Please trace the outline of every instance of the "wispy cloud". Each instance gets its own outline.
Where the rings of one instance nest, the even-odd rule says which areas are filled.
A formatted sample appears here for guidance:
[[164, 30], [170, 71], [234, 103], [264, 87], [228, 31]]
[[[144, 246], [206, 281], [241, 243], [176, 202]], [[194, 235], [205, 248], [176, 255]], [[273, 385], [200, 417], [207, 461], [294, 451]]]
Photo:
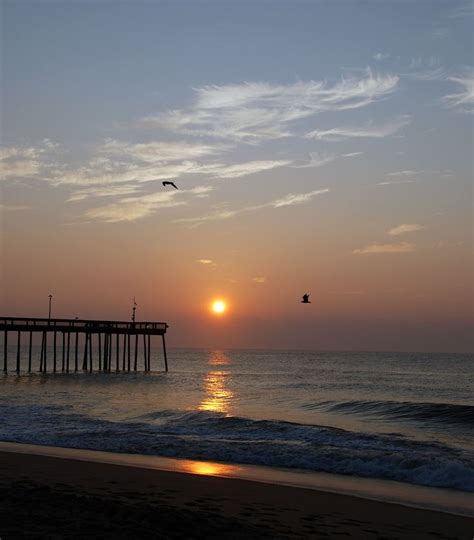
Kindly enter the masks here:
[[343, 157], [353, 157], [357, 156], [362, 155], [365, 153], [361, 151], [358, 152], [354, 152], [345, 154], [343, 154]]
[[344, 78], [332, 85], [324, 81], [300, 81], [294, 84], [278, 85], [261, 82], [247, 82], [242, 84], [205, 86], [196, 88], [194, 104], [187, 109], [180, 109], [144, 118], [142, 122], [146, 125], [156, 126], [179, 133], [191, 135], [205, 135], [223, 139], [252, 143], [291, 136], [297, 121], [308, 118], [325, 111], [337, 111], [364, 107], [392, 93], [397, 88], [398, 76], [374, 74], [371, 70], [367, 70], [361, 76]]
[[325, 153], [310, 152], [309, 155], [310, 159], [306, 164], [298, 165], [293, 165], [293, 168], [305, 168], [320, 167], [337, 159], [337, 155], [333, 154]]
[[70, 185], [74, 187], [95, 186], [110, 186], [117, 184], [135, 185], [150, 182], [169, 180], [175, 180], [185, 175], [205, 175], [209, 178], [222, 179], [237, 178], [292, 164], [290, 160], [258, 160], [240, 163], [228, 164], [216, 162], [204, 163], [190, 160], [170, 162], [145, 163], [141, 162], [114, 160], [107, 157], [92, 160], [85, 166], [71, 170], [57, 169], [48, 176], [48, 181], [55, 185]]
[[265, 207], [269, 207], [278, 208], [291, 205], [304, 203], [309, 201], [316, 196], [329, 192], [329, 189], [322, 189], [320, 190], [315, 190], [307, 193], [299, 194], [289, 194], [282, 198], [271, 202], [266, 204]]
[[195, 261], [203, 265], [209, 265], [214, 264], [213, 260], [207, 259], [198, 259]]
[[381, 61], [389, 58], [391, 54], [379, 52], [375, 54], [374, 54], [373, 58], [378, 61]]
[[375, 126], [371, 124], [367, 124], [364, 126], [353, 126], [337, 127], [324, 130], [319, 129], [309, 132], [306, 136], [307, 138], [332, 141], [335, 142], [344, 140], [350, 138], [381, 138], [393, 135], [403, 128], [409, 125], [410, 121], [409, 116], [403, 116], [403, 117], [383, 125]]
[[130, 197], [124, 198], [115, 203], [110, 204], [86, 210], [84, 215], [88, 220], [109, 222], [110, 223], [124, 221], [134, 221], [148, 216], [160, 209], [182, 206], [188, 204], [188, 200], [180, 200], [185, 196], [199, 195], [212, 190], [211, 186], [200, 186], [190, 190], [159, 192], [153, 193], [136, 197]]
[[257, 276], [252, 278], [252, 281], [259, 284], [262, 284], [266, 282], [266, 278], [262, 276]]
[[30, 209], [30, 207], [29, 206], [21, 205], [13, 205], [1, 204], [0, 202], [0, 212], [20, 211]]
[[416, 170], [404, 169], [406, 170], [396, 171], [387, 174], [388, 177], [411, 177], [427, 172], [423, 170]]
[[435, 176], [440, 177], [449, 177], [453, 176], [452, 170], [437, 170], [421, 169], [417, 170], [409, 169], [396, 171], [386, 174], [386, 179], [376, 184], [376, 185], [381, 186], [400, 184], [415, 183], [418, 179], [418, 177], [422, 177], [427, 178]]
[[429, 57], [414, 57], [412, 58], [408, 67], [409, 71], [408, 71], [400, 75], [421, 81], [428, 81], [445, 80], [447, 75], [445, 69], [441, 64], [441, 59], [435, 56], [431, 56]]
[[223, 152], [230, 149], [229, 145], [216, 144], [212, 145], [208, 144], [199, 144], [182, 141], [178, 142], [163, 142], [159, 141], [134, 144], [127, 142], [110, 139], [97, 149], [101, 153], [114, 156], [119, 156], [121, 159], [128, 158], [148, 163], [166, 163], [172, 161], [183, 161], [201, 158]]
[[45, 165], [40, 159], [43, 154], [54, 153], [58, 145], [45, 137], [38, 146], [30, 146], [26, 147], [14, 146], [6, 146], [0, 147], [0, 178], [6, 179], [24, 177], [30, 177], [38, 174]]
[[447, 79], [457, 84], [460, 89], [457, 93], [450, 94], [444, 97], [443, 99], [447, 106], [453, 108], [459, 112], [474, 113], [474, 68], [469, 68], [462, 73], [456, 76], [450, 77]]
[[426, 229], [426, 227], [422, 225], [418, 224], [402, 224], [388, 230], [386, 234], [393, 236], [398, 236], [409, 233], [424, 230]]
[[474, 17], [474, 1], [469, 1], [456, 6], [451, 11], [449, 15], [450, 19], [466, 18], [470, 18]]
[[256, 160], [242, 163], [225, 165], [223, 164], [209, 164], [198, 167], [196, 173], [210, 175], [211, 177], [223, 179], [237, 178], [289, 165], [292, 163], [291, 160]]
[[114, 197], [133, 194], [137, 192], [139, 188], [135, 185], [122, 185], [103, 186], [96, 186], [75, 191], [67, 200], [67, 202], [75, 202], [84, 200], [89, 198], [106, 197]]
[[325, 189], [315, 190], [307, 193], [299, 194], [289, 194], [282, 198], [261, 204], [232, 210], [225, 209], [206, 215], [193, 218], [183, 218], [176, 220], [176, 222], [187, 223], [191, 224], [193, 226], [197, 226], [205, 222], [223, 220], [228, 219], [240, 214], [251, 212], [267, 208], [279, 208], [308, 202], [315, 197], [329, 192], [329, 189]]
[[413, 179], [406, 179], [404, 180], [388, 180], [380, 182], [379, 182], [375, 185], [379, 186], [383, 186], [401, 184], [413, 183], [416, 181]]
[[5, 178], [3, 179], [18, 177], [26, 177], [31, 176], [36, 174], [40, 171], [41, 165], [37, 160], [23, 159], [17, 159], [13, 160], [4, 160], [0, 161], [0, 178]]
[[367, 246], [363, 248], [353, 250], [353, 254], [382, 254], [405, 253], [413, 252], [416, 250], [416, 246], [414, 244], [406, 242], [399, 242], [401, 243], [385, 244], [380, 244], [374, 243]]
[[420, 81], [431, 81], [444, 80], [446, 77], [446, 70], [442, 66], [436, 67], [420, 70], [405, 74], [407, 76]]

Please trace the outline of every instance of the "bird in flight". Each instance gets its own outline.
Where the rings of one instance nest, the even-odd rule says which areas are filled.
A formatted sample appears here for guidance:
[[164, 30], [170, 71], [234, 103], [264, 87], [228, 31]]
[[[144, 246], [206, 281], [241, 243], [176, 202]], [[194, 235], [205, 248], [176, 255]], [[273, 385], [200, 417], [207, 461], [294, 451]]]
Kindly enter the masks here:
[[174, 182], [168, 181], [164, 181], [163, 180], [162, 185], [166, 187], [168, 185], [169, 185], [175, 188], [175, 189], [179, 189], [178, 188], [175, 184]]
[[309, 299], [310, 294], [308, 293], [307, 293], [303, 295], [301, 303], [311, 303], [311, 301]]

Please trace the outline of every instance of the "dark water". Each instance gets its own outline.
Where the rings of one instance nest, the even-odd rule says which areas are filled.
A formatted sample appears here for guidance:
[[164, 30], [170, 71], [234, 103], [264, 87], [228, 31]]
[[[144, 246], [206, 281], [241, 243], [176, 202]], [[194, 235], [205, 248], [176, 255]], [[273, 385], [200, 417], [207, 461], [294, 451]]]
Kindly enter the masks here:
[[343, 353], [241, 351], [170, 350], [170, 373], [50, 374], [9, 374], [0, 377], [0, 440], [236, 463], [246, 463], [398, 480], [402, 482], [474, 491], [474, 402], [473, 398], [474, 360], [470, 355], [448, 354]]

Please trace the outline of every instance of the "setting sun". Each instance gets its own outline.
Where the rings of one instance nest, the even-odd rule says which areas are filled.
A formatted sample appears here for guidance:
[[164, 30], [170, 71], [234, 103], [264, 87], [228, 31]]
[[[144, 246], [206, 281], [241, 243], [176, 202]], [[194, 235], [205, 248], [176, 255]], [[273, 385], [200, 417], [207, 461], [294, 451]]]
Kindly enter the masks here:
[[216, 314], [223, 314], [226, 310], [226, 305], [224, 301], [220, 300], [217, 300], [213, 302], [211, 307], [212, 311]]

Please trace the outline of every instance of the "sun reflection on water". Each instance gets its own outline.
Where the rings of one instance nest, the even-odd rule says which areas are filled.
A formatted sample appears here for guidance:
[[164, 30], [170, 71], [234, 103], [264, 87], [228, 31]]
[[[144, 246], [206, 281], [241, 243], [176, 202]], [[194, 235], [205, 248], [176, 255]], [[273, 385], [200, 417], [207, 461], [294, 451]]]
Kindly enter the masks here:
[[[230, 414], [234, 397], [234, 393], [230, 390], [228, 386], [231, 379], [231, 372], [223, 370], [212, 370], [207, 373], [204, 380], [204, 387], [205, 395], [199, 406], [199, 410], [205, 411], [218, 412], [226, 414]], [[224, 352], [217, 351], [213, 351], [210, 356], [208, 364], [214, 366], [222, 366], [230, 364], [231, 360]]]

